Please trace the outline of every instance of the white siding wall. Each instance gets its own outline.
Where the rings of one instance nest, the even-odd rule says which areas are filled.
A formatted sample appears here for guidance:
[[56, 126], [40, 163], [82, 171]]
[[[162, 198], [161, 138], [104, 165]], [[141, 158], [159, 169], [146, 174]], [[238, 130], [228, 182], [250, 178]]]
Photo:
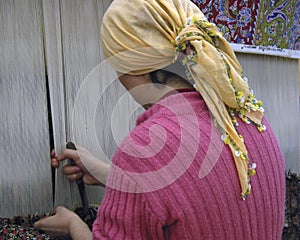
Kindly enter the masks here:
[[48, 211], [52, 209], [52, 198], [51, 169], [48, 161], [50, 148], [49, 143], [48, 120], [46, 94], [46, 83], [42, 28], [41, 2], [32, 0], [1, 0], [0, 5], [0, 108], [0, 160], [1, 164], [0, 171], [0, 216], [20, 215], [37, 212]]
[[300, 142], [299, 144], [300, 126], [299, 99], [298, 65], [298, 61], [299, 60], [273, 56], [246, 54], [238, 53], [237, 55], [244, 69], [244, 73], [248, 78], [251, 86], [257, 98], [262, 99], [266, 111], [266, 115], [271, 124], [280, 144], [284, 156], [286, 161], [286, 168], [299, 173], [299, 160]]

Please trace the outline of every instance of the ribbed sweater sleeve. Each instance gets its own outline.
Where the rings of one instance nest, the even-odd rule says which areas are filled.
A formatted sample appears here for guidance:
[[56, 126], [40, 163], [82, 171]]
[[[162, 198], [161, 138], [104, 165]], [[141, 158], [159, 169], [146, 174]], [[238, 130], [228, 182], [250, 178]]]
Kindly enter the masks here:
[[[154, 129], [151, 127], [159, 125], [164, 127], [164, 129], [168, 129], [168, 125], [178, 129], [176, 117], [170, 115], [166, 124], [165, 114], [169, 115], [169, 113], [164, 112], [164, 115], [140, 125], [126, 137], [117, 151], [113, 158], [113, 168], [111, 173], [107, 182], [112, 187], [107, 187], [104, 198], [98, 213], [98, 217], [94, 224], [94, 229], [93, 233], [94, 239], [165, 239], [164, 232], [164, 225], [173, 220], [165, 216], [165, 212], [157, 212], [157, 209], [165, 210], [157, 201], [159, 199], [153, 199], [152, 191], [157, 192], [162, 187], [155, 187], [161, 183], [159, 179], [164, 179], [164, 176], [160, 176], [157, 172], [157, 179], [150, 178], [150, 182], [140, 177], [134, 178], [130, 173], [152, 173], [164, 167], [175, 154], [178, 149], [177, 143], [178, 139], [174, 138], [173, 134], [169, 129], [165, 138], [160, 129]], [[167, 141], [162, 151], [160, 144], [165, 141]], [[117, 171], [119, 169], [125, 170], [123, 172]], [[157, 151], [161, 153], [157, 157]]]
[[93, 231], [93, 239], [164, 239], [162, 227], [161, 223], [153, 213], [149, 205], [142, 194], [126, 193], [111, 189], [107, 189], [105, 200], [104, 200], [98, 213], [98, 218], [94, 225], [97, 230]]

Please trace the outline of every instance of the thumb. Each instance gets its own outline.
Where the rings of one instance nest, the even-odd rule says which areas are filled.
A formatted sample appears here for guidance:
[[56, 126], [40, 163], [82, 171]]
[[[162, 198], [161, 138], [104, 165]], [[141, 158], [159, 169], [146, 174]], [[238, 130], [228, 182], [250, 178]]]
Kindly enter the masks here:
[[42, 230], [46, 230], [46, 228], [50, 227], [48, 226], [52, 226], [52, 224], [56, 221], [56, 217], [57, 213], [59, 213], [61, 211], [61, 207], [60, 206], [55, 209], [55, 215], [50, 216], [46, 216], [42, 218], [36, 222], [35, 222], [33, 226], [38, 229]]
[[34, 228], [41, 230], [46, 230], [44, 229], [47, 225], [47, 223], [48, 221], [46, 220], [53, 217], [45, 217], [43, 218], [42, 218], [36, 222], [35, 222], [33, 226], [34, 226]]
[[56, 215], [52, 216], [43, 218], [35, 223], [34, 222], [34, 227], [39, 230], [41, 230], [45, 232], [54, 236], [64, 236], [69, 234], [68, 229], [58, 220]]

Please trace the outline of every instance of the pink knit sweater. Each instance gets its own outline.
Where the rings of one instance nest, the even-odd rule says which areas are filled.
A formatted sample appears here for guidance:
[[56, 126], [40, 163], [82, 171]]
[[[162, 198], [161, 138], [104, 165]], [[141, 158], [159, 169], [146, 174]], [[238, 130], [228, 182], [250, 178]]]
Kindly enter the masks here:
[[99, 210], [98, 215], [93, 227], [93, 239], [205, 239], [268, 240], [280, 239], [284, 221], [284, 204], [285, 194], [284, 161], [276, 140], [269, 124], [264, 120], [268, 130], [260, 134], [255, 126], [239, 122], [239, 133], [243, 135], [250, 159], [257, 164], [257, 174], [251, 178], [252, 192], [246, 201], [242, 200], [240, 195], [241, 191], [237, 174], [231, 153], [227, 145], [222, 142], [218, 130], [214, 127], [204, 101], [197, 92], [185, 92], [168, 96], [142, 114], [138, 119], [136, 128], [126, 137], [113, 158], [114, 167], [110, 175], [104, 198]]

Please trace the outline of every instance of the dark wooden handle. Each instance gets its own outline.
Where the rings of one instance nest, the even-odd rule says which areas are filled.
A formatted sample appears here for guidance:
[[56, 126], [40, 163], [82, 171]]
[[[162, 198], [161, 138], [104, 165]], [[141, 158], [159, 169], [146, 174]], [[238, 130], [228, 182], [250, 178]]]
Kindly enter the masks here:
[[[82, 217], [84, 218], [88, 213], [89, 207], [86, 190], [85, 189], [85, 185], [82, 178], [80, 178], [76, 180], [76, 181], [78, 188], [82, 204], [83, 211], [82, 212]], [[75, 144], [73, 142], [69, 142], [66, 144], [66, 148], [68, 149], [77, 150]], [[70, 159], [70, 163], [71, 165], [75, 165], [75, 161], [72, 159]]]

